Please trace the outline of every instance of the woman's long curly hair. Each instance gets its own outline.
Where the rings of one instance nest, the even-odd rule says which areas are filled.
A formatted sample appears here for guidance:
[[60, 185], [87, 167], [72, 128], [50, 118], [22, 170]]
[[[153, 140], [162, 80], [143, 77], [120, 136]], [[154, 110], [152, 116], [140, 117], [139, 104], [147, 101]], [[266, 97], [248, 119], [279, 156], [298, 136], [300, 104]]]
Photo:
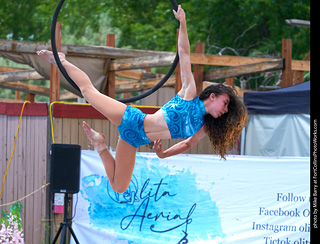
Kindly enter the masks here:
[[210, 94], [214, 93], [217, 97], [222, 94], [229, 94], [230, 100], [228, 107], [228, 112], [224, 114], [219, 118], [215, 118], [208, 113], [205, 117], [205, 127], [211, 143], [214, 152], [220, 155], [224, 159], [227, 152], [233, 148], [236, 142], [239, 137], [242, 130], [247, 124], [247, 112], [245, 107], [243, 103], [239, 98], [236, 91], [230, 87], [222, 84], [215, 84], [207, 87], [203, 90], [199, 96], [200, 100], [205, 100], [209, 98]]

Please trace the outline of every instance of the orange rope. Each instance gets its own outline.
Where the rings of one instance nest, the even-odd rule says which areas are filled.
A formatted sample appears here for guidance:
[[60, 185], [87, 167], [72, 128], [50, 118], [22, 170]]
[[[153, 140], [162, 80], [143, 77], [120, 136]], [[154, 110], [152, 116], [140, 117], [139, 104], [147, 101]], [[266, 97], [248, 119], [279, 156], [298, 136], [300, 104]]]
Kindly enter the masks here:
[[2, 184], [1, 192], [0, 193], [0, 198], [3, 192], [4, 185], [7, 175], [9, 169], [13, 156], [15, 150], [17, 137], [19, 130], [22, 117], [23, 113], [26, 103], [30, 103], [30, 101], [25, 101], [22, 108], [19, 121], [18, 128], [17, 128], [14, 140], [14, 145], [12, 153], [10, 158], [9, 161], [4, 177]]

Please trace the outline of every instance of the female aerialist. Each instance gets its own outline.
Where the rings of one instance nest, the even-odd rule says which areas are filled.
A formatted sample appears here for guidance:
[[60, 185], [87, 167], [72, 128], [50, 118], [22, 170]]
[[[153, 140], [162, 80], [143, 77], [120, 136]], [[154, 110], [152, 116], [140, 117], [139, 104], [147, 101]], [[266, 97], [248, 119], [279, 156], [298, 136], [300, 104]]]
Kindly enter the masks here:
[[[191, 69], [190, 52], [190, 47], [184, 10], [179, 6], [177, 12], [173, 11], [176, 19], [180, 21], [180, 28], [178, 42], [181, 71], [182, 88], [175, 97], [154, 114], [146, 115], [139, 110], [102, 94], [94, 88], [88, 76], [82, 71], [67, 61], [63, 53], [59, 53], [60, 60], [68, 74], [80, 89], [83, 96], [93, 107], [104, 115], [118, 128], [120, 135], [116, 150], [115, 159], [111, 154], [105, 144], [105, 136], [91, 129], [87, 123], [83, 121], [83, 128], [88, 138], [99, 154], [102, 161], [111, 186], [115, 191], [121, 193], [125, 191], [130, 183], [135, 163], [137, 148], [142, 145], [155, 141], [154, 150], [161, 159], [184, 152], [192, 147], [207, 134], [215, 151], [223, 158], [228, 150], [234, 145], [247, 121], [247, 114], [244, 105], [238, 98], [233, 89], [222, 84], [209, 86], [197, 97], [195, 82]], [[161, 139], [170, 139], [179, 138], [186, 139], [166, 150], [162, 149]], [[36, 52], [40, 57], [56, 65], [52, 52], [43, 50]]]

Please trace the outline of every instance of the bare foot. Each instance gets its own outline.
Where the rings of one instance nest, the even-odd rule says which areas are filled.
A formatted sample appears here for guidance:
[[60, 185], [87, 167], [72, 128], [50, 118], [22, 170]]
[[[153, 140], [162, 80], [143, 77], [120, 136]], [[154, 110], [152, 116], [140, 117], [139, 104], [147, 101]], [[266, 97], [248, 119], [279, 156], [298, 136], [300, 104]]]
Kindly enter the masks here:
[[102, 134], [95, 131], [84, 121], [82, 126], [84, 130], [84, 131], [91, 143], [97, 151], [99, 153], [100, 153], [105, 149], [108, 147], [105, 144], [105, 136]]
[[[57, 65], [53, 55], [53, 52], [46, 50], [36, 51], [37, 55], [38, 55], [45, 60], [46, 60], [51, 63], [55, 65]], [[65, 61], [66, 60], [65, 58], [65, 54], [61, 52], [59, 52], [58, 55], [61, 63]]]

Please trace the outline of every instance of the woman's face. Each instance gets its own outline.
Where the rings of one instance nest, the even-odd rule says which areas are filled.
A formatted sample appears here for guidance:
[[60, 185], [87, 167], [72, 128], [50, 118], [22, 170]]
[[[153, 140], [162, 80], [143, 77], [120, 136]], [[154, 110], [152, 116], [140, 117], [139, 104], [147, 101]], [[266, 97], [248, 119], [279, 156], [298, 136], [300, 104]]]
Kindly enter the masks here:
[[222, 116], [224, 114], [228, 112], [228, 107], [230, 100], [230, 98], [228, 94], [224, 93], [217, 96], [213, 93], [212, 93], [209, 98], [211, 102], [211, 104], [209, 112], [214, 118], [218, 118]]

